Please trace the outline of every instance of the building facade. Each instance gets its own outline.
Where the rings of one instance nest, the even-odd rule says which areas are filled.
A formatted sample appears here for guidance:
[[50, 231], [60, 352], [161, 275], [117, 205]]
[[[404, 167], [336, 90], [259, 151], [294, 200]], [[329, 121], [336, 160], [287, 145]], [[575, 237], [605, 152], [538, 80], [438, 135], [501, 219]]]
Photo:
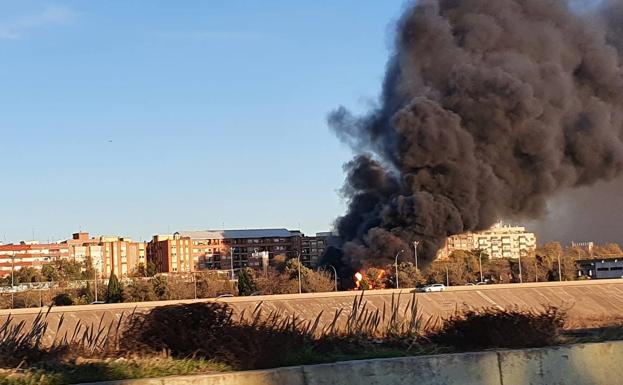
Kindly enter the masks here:
[[301, 260], [304, 265], [308, 267], [317, 267], [326, 250], [327, 247], [332, 246], [339, 246], [339, 237], [331, 232], [320, 232], [313, 236], [303, 236], [302, 243]]
[[69, 258], [70, 253], [69, 249], [66, 245], [58, 244], [42, 244], [32, 241], [23, 241], [18, 244], [14, 244], [0, 245], [0, 277], [10, 276], [12, 271], [16, 271], [28, 267], [40, 270], [43, 265], [47, 264], [59, 259]]
[[237, 269], [249, 266], [261, 265], [261, 261], [257, 261], [253, 259], [264, 258], [267, 252], [269, 263], [278, 255], [283, 255], [287, 258], [297, 257], [302, 248], [303, 234], [299, 231], [293, 231], [285, 229], [254, 229], [250, 230], [218, 230], [196, 231], [180, 231], [170, 235], [156, 235], [149, 243], [147, 249], [148, 260], [154, 263], [158, 272], [167, 273], [191, 272], [210, 269], [215, 270], [226, 270]]
[[579, 278], [592, 279], [608, 279], [623, 278], [623, 256], [618, 258], [598, 259], [576, 260], [576, 269]]
[[444, 246], [438, 253], [438, 258], [447, 258], [454, 250], [464, 250], [466, 251], [479, 250], [486, 254], [491, 258], [518, 258], [535, 250], [536, 248], [536, 236], [532, 232], [527, 232], [525, 227], [521, 226], [510, 226], [499, 223], [487, 230], [479, 232], [469, 232], [448, 237]]

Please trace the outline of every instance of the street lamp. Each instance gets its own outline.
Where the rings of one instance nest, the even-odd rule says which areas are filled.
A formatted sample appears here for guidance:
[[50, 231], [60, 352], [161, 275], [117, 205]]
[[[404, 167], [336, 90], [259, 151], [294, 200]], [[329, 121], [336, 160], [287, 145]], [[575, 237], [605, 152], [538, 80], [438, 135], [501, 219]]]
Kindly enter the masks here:
[[14, 306], [14, 296], [15, 292], [14, 285], [14, 267], [15, 255], [15, 251], [13, 251], [12, 255], [12, 259], [11, 278], [11, 307], [13, 310]]
[[98, 286], [97, 288], [98, 281], [98, 277], [97, 272], [98, 274], [98, 268], [101, 262], [99, 261], [101, 260], [97, 260], [94, 265], [94, 302], [98, 302]]
[[480, 278], [480, 282], [483, 282], [482, 262], [482, 256], [483, 250], [480, 250], [479, 255], [479, 264]]
[[400, 250], [396, 255], [395, 257], [395, 261], [396, 279], [396, 288], [399, 289], [399, 280], [398, 259], [399, 255], [404, 252], [404, 250]]
[[558, 259], [558, 271], [559, 279], [560, 283], [562, 281], [561, 264], [561, 253], [559, 252], [557, 253]]
[[297, 253], [297, 257], [298, 263], [297, 262], [298, 270], [298, 278], [299, 294], [303, 293], [302, 292], [301, 273], [301, 266], [300, 251], [296, 250], [294, 251]]
[[417, 251], [417, 247], [419, 243], [418, 241], [413, 241], [414, 251], [415, 266], [416, 272], [418, 269], [418, 262]]
[[327, 266], [333, 269], [334, 273], [335, 290], [336, 292], [338, 291], [337, 280], [337, 273], [336, 268], [332, 265], [324, 265], [326, 266], [322, 266], [317, 269], [318, 270], [322, 269], [323, 267], [327, 267]]
[[13, 291], [14, 281], [14, 266], [15, 256], [15, 252], [13, 252], [11, 260], [12, 260], [11, 277], [11, 283], [12, 289]]
[[521, 260], [521, 255], [523, 251], [520, 251], [518, 256], [519, 258], [518, 263], [519, 261], [519, 273], [520, 283], [523, 283], [522, 271]]
[[232, 282], [235, 278], [234, 275], [234, 266], [233, 261], [234, 255], [233, 257], [234, 249], [233, 247], [230, 247], [230, 260], [231, 274], [231, 278]]

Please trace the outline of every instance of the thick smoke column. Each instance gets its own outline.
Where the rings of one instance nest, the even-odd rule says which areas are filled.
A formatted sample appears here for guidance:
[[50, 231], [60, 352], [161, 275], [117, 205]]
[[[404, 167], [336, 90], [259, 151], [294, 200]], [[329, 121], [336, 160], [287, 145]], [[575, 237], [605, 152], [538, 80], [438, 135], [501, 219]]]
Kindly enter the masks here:
[[[363, 259], [392, 258], [397, 250], [412, 251], [411, 240], [422, 240], [419, 257], [431, 260], [448, 235], [487, 228], [500, 218], [537, 218], [545, 212], [547, 200], [559, 192], [618, 177], [623, 169], [623, 74], [615, 46], [621, 42], [620, 24], [610, 20], [600, 23], [594, 15], [574, 13], [565, 1], [541, 0], [421, 0], [409, 9], [398, 24], [395, 52], [389, 62], [379, 107], [364, 117], [354, 117], [342, 107], [330, 115], [329, 123], [341, 139], [348, 143], [360, 154], [345, 166], [347, 179], [343, 192], [349, 200], [348, 213], [337, 221], [338, 231], [345, 241], [344, 253], [354, 264]], [[620, 9], [620, 2], [612, 2], [608, 6]]]

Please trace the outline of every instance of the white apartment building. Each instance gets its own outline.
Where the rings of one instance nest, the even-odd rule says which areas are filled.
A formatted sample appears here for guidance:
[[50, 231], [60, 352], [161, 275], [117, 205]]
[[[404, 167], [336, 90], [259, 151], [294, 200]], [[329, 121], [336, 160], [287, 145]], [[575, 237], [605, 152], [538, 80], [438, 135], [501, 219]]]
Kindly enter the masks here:
[[506, 225], [500, 222], [487, 230], [479, 232], [470, 232], [452, 236], [447, 239], [445, 245], [438, 253], [438, 258], [447, 258], [454, 250], [464, 250], [468, 251], [477, 250], [481, 250], [491, 258], [518, 258], [536, 249], [536, 237], [534, 233], [527, 232], [525, 227]]

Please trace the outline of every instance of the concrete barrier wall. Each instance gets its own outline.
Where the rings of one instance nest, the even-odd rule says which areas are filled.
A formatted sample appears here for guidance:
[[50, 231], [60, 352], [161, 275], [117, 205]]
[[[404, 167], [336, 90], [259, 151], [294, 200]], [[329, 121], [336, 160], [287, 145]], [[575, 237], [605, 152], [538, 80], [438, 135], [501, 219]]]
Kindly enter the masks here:
[[98, 384], [105, 385], [292, 385], [487, 385], [623, 385], [623, 341], [534, 349], [484, 352], [401, 358], [352, 361], [329, 364], [281, 368], [266, 370], [206, 375], [171, 377], [152, 379], [114, 381]]

